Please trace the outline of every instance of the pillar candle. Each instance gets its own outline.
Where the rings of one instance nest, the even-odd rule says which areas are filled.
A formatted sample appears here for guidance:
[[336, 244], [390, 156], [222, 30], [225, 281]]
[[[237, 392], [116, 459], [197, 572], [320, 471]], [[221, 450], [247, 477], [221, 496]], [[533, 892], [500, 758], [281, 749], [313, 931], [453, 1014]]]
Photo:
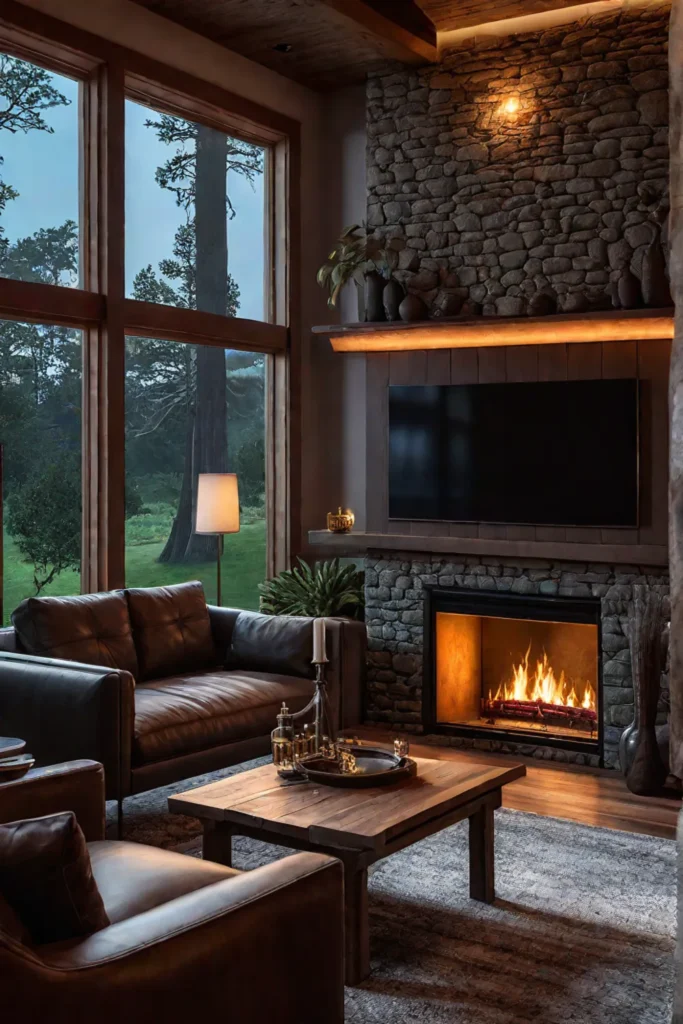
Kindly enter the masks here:
[[315, 664], [327, 662], [326, 649], [326, 631], [324, 618], [316, 618], [313, 622], [313, 663]]

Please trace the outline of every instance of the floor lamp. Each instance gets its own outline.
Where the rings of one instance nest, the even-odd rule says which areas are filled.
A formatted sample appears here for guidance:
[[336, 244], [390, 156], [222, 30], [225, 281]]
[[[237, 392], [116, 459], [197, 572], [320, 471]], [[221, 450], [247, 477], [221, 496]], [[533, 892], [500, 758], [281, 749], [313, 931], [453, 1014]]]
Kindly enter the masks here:
[[221, 562], [225, 534], [236, 533], [240, 531], [240, 517], [237, 475], [230, 473], [199, 473], [198, 478], [195, 533], [200, 534], [217, 536], [217, 606], [222, 604], [221, 585]]

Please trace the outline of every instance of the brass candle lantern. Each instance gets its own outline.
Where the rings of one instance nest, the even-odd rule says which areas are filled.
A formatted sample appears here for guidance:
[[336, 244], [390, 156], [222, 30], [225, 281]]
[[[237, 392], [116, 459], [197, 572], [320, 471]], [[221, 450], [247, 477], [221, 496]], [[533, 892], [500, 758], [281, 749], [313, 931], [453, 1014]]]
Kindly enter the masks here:
[[337, 533], [347, 533], [351, 531], [355, 523], [355, 514], [349, 509], [345, 510], [339, 505], [337, 513], [327, 513], [327, 527], [330, 532]]
[[[284, 703], [277, 717], [277, 725], [271, 734], [273, 761], [281, 777], [290, 779], [300, 777], [296, 764], [303, 758], [312, 754], [319, 754], [333, 759], [337, 758], [333, 723], [329, 705], [325, 667], [327, 662], [324, 618], [313, 619], [313, 663], [315, 667], [315, 693], [310, 702], [300, 712], [292, 713]], [[297, 732], [297, 724], [313, 713], [313, 721], [305, 722], [301, 731]]]

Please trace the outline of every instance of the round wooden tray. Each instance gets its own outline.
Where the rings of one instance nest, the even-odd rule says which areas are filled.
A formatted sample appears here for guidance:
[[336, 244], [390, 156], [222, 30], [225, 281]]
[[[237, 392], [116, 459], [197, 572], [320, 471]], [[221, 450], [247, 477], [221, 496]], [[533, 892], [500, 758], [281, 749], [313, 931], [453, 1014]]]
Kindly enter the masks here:
[[363, 770], [357, 774], [341, 773], [337, 763], [318, 755], [312, 755], [298, 762], [297, 769], [312, 782], [324, 785], [351, 788], [366, 788], [391, 784], [416, 775], [417, 764], [408, 757], [400, 757], [390, 752], [376, 748], [352, 746], [346, 749], [356, 758], [356, 765]]

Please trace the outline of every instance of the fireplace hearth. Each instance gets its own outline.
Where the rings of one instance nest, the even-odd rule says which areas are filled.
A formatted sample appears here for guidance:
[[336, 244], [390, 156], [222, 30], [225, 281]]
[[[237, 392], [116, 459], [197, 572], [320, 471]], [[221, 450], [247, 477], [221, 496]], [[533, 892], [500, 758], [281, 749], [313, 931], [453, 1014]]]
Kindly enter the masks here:
[[601, 608], [599, 599], [499, 593], [493, 594], [441, 588], [425, 588], [423, 723], [428, 732], [537, 742], [602, 757], [601, 640]]

